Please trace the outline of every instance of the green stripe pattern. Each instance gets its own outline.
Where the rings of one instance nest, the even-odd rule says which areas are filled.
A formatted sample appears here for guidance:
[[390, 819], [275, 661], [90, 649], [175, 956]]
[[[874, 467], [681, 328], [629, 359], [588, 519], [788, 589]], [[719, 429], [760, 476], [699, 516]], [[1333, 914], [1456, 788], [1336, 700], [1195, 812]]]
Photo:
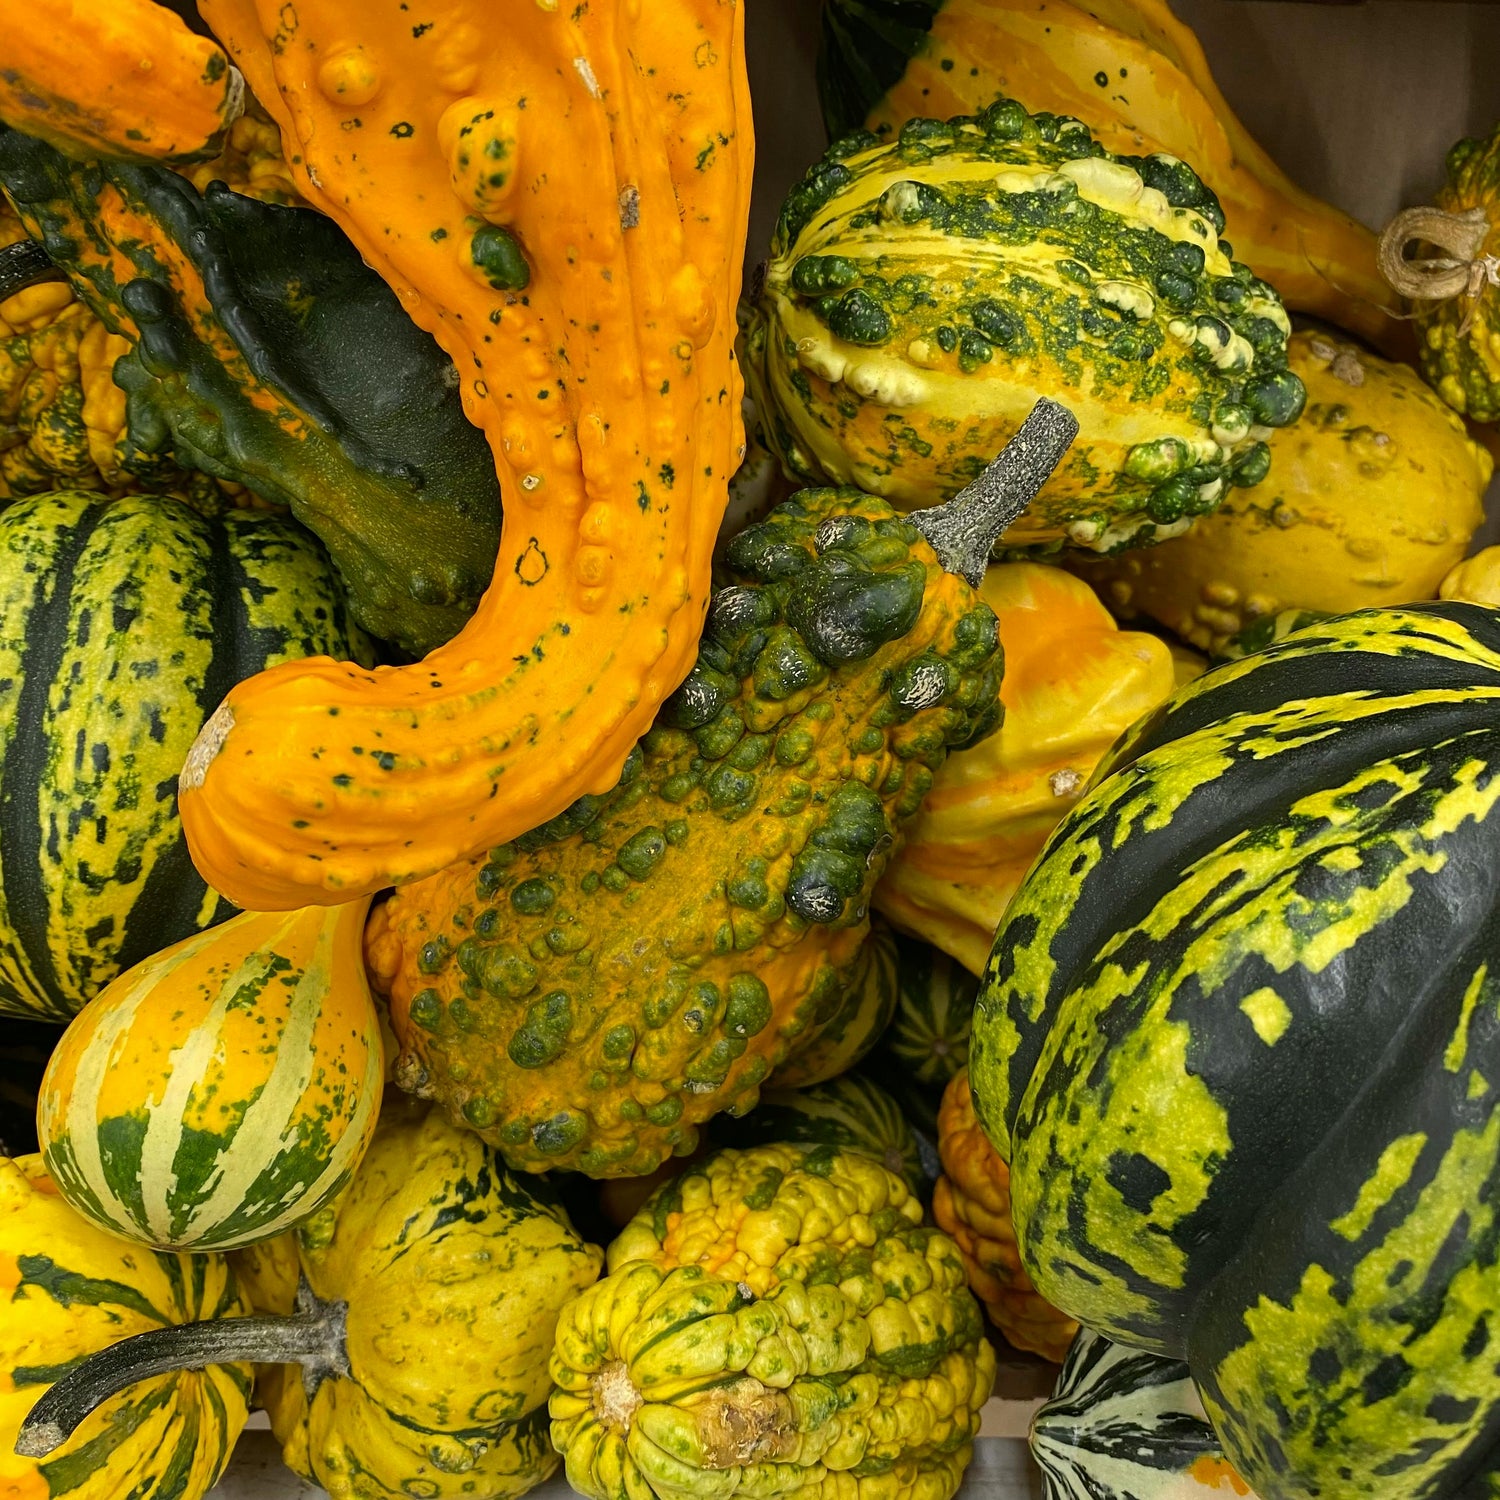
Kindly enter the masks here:
[[180, 832], [175, 778], [203, 720], [236, 682], [274, 663], [311, 655], [363, 656], [368, 648], [345, 614], [338, 587], [320, 544], [293, 522], [264, 512], [234, 511], [212, 521], [165, 497], [128, 497], [112, 502], [82, 491], [29, 497], [0, 511], [0, 1013], [65, 1021], [119, 971], [232, 913], [195, 873]]
[[1495, 1467], [1500, 1271], [1500, 611], [1457, 603], [1368, 612], [1320, 622], [1198, 679], [1124, 737], [1092, 792], [1054, 833], [998, 932], [977, 1008], [970, 1069], [981, 1121], [1011, 1164], [1015, 1219], [1027, 1267], [1045, 1297], [1109, 1337], [1188, 1361], [1230, 1459], [1260, 1497], [1447, 1494]]

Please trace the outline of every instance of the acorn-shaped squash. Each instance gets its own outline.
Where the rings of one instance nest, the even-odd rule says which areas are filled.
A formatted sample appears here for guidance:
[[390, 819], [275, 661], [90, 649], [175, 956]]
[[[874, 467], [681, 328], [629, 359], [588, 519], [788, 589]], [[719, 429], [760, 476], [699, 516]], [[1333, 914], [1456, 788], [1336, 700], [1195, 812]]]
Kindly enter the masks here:
[[909, 120], [888, 143], [858, 134], [836, 143], [786, 198], [745, 342], [745, 366], [768, 447], [803, 481], [854, 484], [903, 508], [932, 504], [965, 486], [1015, 430], [1039, 393], [1074, 409], [1081, 433], [1067, 461], [1004, 539], [1012, 547], [1067, 541], [1102, 552], [1178, 533], [1219, 504], [1231, 483], [1256, 484], [1266, 473], [1265, 431], [1294, 421], [1304, 405], [1302, 382], [1285, 366], [1289, 321], [1274, 291], [1231, 257], [1218, 202], [1188, 165], [1171, 158], [1111, 156], [1078, 120], [1027, 111], [1003, 98], [975, 117]]
[[1410, 369], [1357, 348], [1335, 334], [1317, 329], [1295, 332], [1287, 349], [1289, 364], [1308, 391], [1308, 407], [1296, 425], [1268, 435], [1272, 464], [1267, 480], [1250, 490], [1234, 490], [1216, 512], [1201, 519], [1186, 535], [1107, 559], [1073, 558], [1070, 562], [1124, 618], [1144, 613], [1202, 650], [1218, 654], [1230, 638], [1268, 616], [1293, 609], [1331, 613], [1431, 599], [1483, 520], [1482, 500], [1494, 466], [1489, 453], [1469, 437], [1462, 422]]
[[993, 1380], [994, 1358], [954, 1246], [941, 1232], [921, 1227], [922, 1209], [900, 1178], [864, 1155], [834, 1147], [772, 1146], [721, 1152], [659, 1192], [609, 1248], [608, 1276], [563, 1310], [552, 1357], [552, 1433], [572, 1487], [593, 1500], [675, 1500], [678, 1496], [752, 1494], [767, 1500], [807, 1493], [854, 1494], [874, 1478], [880, 1493], [949, 1500], [959, 1486]]

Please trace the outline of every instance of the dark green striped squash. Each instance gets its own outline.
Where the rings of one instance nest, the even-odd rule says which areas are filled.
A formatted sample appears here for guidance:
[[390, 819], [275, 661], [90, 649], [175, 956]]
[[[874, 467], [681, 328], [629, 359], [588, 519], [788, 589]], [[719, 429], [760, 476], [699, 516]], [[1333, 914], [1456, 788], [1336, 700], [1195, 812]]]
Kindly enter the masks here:
[[768, 1144], [822, 1145], [863, 1152], [906, 1180], [913, 1192], [925, 1198], [937, 1173], [925, 1165], [918, 1140], [894, 1097], [860, 1073], [850, 1073], [804, 1089], [777, 1089], [764, 1091], [756, 1108], [743, 1117], [719, 1116], [710, 1129], [716, 1143], [743, 1149]]
[[277, 662], [314, 655], [364, 656], [368, 646], [346, 615], [338, 582], [320, 545], [295, 522], [258, 511], [232, 511], [210, 521], [171, 499], [56, 492], [20, 500], [0, 511], [0, 1014], [66, 1020], [123, 969], [233, 913], [193, 870], [176, 814], [176, 777], [202, 722], [234, 683]]
[[1244, 1500], [1250, 1491], [1227, 1462], [1184, 1363], [1116, 1344], [1085, 1328], [1075, 1335], [1051, 1397], [1033, 1416], [1029, 1434], [1030, 1450], [1041, 1472], [1044, 1500]]
[[1330, 618], [1199, 677], [1127, 733], [1101, 769], [1101, 779], [1055, 832], [1008, 911], [983, 980], [970, 1055], [978, 1115], [1012, 1171], [1013, 1210], [1025, 1264], [1043, 1296], [1107, 1337], [1187, 1362], [1228, 1459], [1263, 1500], [1323, 1495], [1490, 1496], [1500, 1468], [1500, 834], [1500, 610], [1440, 603]]
[[940, 1094], [947, 1084], [967, 1063], [974, 1006], [979, 981], [952, 957], [928, 943], [900, 935], [897, 940], [898, 997], [894, 1017], [880, 1044], [902, 1071]]

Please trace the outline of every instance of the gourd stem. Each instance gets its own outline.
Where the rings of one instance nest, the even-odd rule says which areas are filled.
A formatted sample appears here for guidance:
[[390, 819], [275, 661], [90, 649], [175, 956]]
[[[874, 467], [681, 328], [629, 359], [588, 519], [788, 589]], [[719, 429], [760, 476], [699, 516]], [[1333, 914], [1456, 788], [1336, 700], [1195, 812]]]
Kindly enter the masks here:
[[1068, 409], [1044, 396], [1038, 400], [1019, 430], [982, 474], [944, 504], [910, 514], [909, 519], [928, 541], [946, 570], [963, 576], [973, 587], [980, 587], [996, 541], [1019, 519], [1060, 462], [1079, 431], [1078, 421]]
[[[1377, 264], [1383, 278], [1395, 291], [1412, 300], [1446, 300], [1475, 292], [1475, 266], [1485, 267], [1479, 254], [1492, 227], [1482, 207], [1456, 214], [1430, 207], [1417, 207], [1400, 212], [1382, 231], [1377, 251]], [[1446, 253], [1436, 257], [1406, 258], [1407, 247], [1422, 242]]]
[[21, 1457], [40, 1458], [52, 1452], [105, 1400], [129, 1386], [161, 1374], [235, 1362], [298, 1363], [310, 1370], [348, 1372], [344, 1344], [347, 1304], [332, 1302], [319, 1304], [316, 1311], [289, 1316], [256, 1316], [196, 1322], [158, 1329], [129, 1337], [86, 1358], [41, 1395], [21, 1427], [13, 1450]]
[[33, 240], [24, 239], [0, 249], [0, 302], [39, 282], [65, 279], [65, 272], [52, 261], [43, 247]]

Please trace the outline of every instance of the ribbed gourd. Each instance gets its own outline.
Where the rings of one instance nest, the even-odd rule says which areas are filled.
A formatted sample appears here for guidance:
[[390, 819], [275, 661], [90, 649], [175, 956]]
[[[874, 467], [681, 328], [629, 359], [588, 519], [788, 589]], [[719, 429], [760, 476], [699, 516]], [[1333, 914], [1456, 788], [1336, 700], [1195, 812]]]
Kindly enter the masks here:
[[1195, 33], [1160, 0], [826, 0], [818, 84], [832, 137], [863, 126], [885, 139], [912, 117], [978, 112], [1000, 93], [1021, 100], [1028, 109], [1084, 119], [1102, 145], [1119, 154], [1161, 153], [1191, 163], [1223, 204], [1239, 257], [1276, 289], [1289, 309], [1315, 315], [1364, 337], [1396, 358], [1409, 354], [1411, 336], [1377, 267], [1376, 235], [1350, 216], [1298, 188], [1249, 134], [1220, 91]]
[[769, 1081], [772, 1089], [800, 1089], [838, 1078], [859, 1063], [879, 1041], [891, 1023], [898, 1001], [898, 953], [896, 936], [887, 924], [875, 917], [868, 934], [851, 963], [835, 1009], [774, 1073]]
[[1491, 1187], [1500, 1171], [1500, 991], [1492, 974], [1500, 900], [1500, 611], [1444, 602], [1334, 617], [1205, 674], [1128, 732], [1024, 882], [997, 937], [975, 1018], [970, 1071], [980, 1123], [1010, 1165], [1013, 1212], [1024, 1264], [1044, 1297], [1108, 1338], [1187, 1362], [1228, 1461], [1263, 1500], [1330, 1494], [1479, 1494], [1500, 1461], [1494, 1437], [1500, 1398], [1491, 1324], [1500, 1274], [1500, 1223]]
[[852, 483], [903, 508], [940, 501], [970, 482], [1042, 393], [1073, 409], [1082, 431], [1067, 461], [1003, 541], [1011, 547], [1071, 544], [1105, 552], [1179, 533], [1220, 504], [1229, 485], [1255, 485], [1267, 471], [1266, 431], [1293, 422], [1304, 405], [1301, 381], [1285, 366], [1289, 322], [1274, 290], [1232, 257], [1218, 201], [1186, 163], [1163, 157], [1111, 155], [1078, 120], [1037, 113], [1002, 98], [972, 117], [909, 120], [890, 142], [855, 134], [836, 143], [787, 196], [745, 343], [745, 361], [765, 440], [789, 472], [807, 482]]
[[1287, 359], [1308, 390], [1308, 406], [1297, 424], [1267, 437], [1273, 460], [1267, 481], [1251, 490], [1238, 491], [1181, 537], [1108, 559], [1076, 559], [1078, 570], [1126, 618], [1143, 613], [1202, 650], [1218, 654], [1229, 639], [1263, 619], [1289, 609], [1337, 613], [1433, 598], [1483, 520], [1482, 500], [1494, 467], [1490, 455], [1408, 366], [1385, 361], [1323, 330], [1295, 332]]
[[366, 953], [404, 1048], [397, 1077], [485, 1136], [518, 1169], [572, 1168], [599, 1177], [642, 1174], [694, 1147], [698, 1126], [717, 1112], [751, 1108], [760, 1084], [834, 1013], [869, 924], [869, 893], [948, 750], [993, 729], [999, 716], [995, 617], [960, 576], [947, 571], [912, 521], [854, 490], [804, 491], [730, 543], [695, 667], [629, 762], [619, 787], [517, 841], [399, 890], [373, 914]]
[[937, 1146], [943, 1170], [933, 1192], [932, 1211], [936, 1224], [952, 1237], [961, 1254], [970, 1288], [983, 1304], [992, 1321], [1012, 1346], [1061, 1362], [1068, 1350], [1079, 1325], [1040, 1297], [1022, 1265], [1012, 1220], [1009, 1171], [976, 1122], [970, 1097], [968, 1070], [965, 1066], [947, 1084], [937, 1116]]
[[[874, 894], [875, 909], [953, 957], [974, 974], [981, 972], [1007, 904], [1053, 828], [1077, 801], [1101, 757], [1132, 722], [1160, 704], [1175, 687], [1172, 651], [1156, 636], [1120, 629], [1089, 587], [1058, 567], [1026, 562], [993, 565], [979, 591], [996, 614], [1006, 666], [1000, 690], [1006, 718], [997, 734], [946, 761]], [[907, 1060], [923, 1065], [920, 1029]], [[1179, 543], [1124, 555], [1150, 557]], [[1218, 516], [1201, 519], [1199, 526], [1219, 526]]]
[[225, 1256], [155, 1253], [99, 1230], [77, 1215], [56, 1190], [38, 1155], [0, 1159], [0, 1293], [5, 1303], [0, 1325], [0, 1494], [20, 1500], [66, 1495], [75, 1500], [198, 1500], [217, 1483], [248, 1415], [252, 1372], [246, 1363], [208, 1361], [196, 1368], [156, 1373], [109, 1399], [53, 1447], [16, 1442], [35, 1403], [81, 1362], [131, 1336], [204, 1319], [238, 1319], [250, 1312]]
[[1254, 1500], [1248, 1487], [1227, 1461], [1206, 1416], [1186, 1364], [1114, 1343], [1084, 1328], [1073, 1341], [1051, 1397], [1033, 1415], [1029, 1435], [1030, 1453], [1041, 1471], [1043, 1500]]
[[922, 1208], [899, 1178], [862, 1154], [824, 1147], [769, 1146], [720, 1153], [658, 1193], [608, 1249], [607, 1276], [562, 1311], [553, 1352], [552, 1436], [572, 1487], [592, 1500], [672, 1500], [679, 1496], [891, 1495], [948, 1500], [959, 1487], [994, 1374], [994, 1358], [952, 1242], [921, 1224]]
[[177, 775], [200, 725], [231, 684], [268, 665], [314, 654], [364, 656], [369, 645], [347, 616], [341, 592], [321, 546], [292, 521], [262, 512], [234, 509], [211, 521], [169, 498], [62, 491], [14, 501], [0, 515], [0, 1014], [66, 1020], [116, 975], [154, 952], [230, 915], [233, 909], [194, 873], [184, 842], [175, 799]]
[[456, 1131], [417, 1104], [397, 1102], [387, 1111], [359, 1171], [335, 1204], [297, 1232], [237, 1252], [236, 1269], [258, 1316], [165, 1329], [120, 1344], [69, 1372], [28, 1422], [66, 1431], [110, 1392], [124, 1389], [128, 1401], [151, 1370], [180, 1371], [205, 1360], [258, 1360], [256, 1399], [266, 1410], [290, 1468], [338, 1500], [509, 1500], [541, 1483], [558, 1463], [547, 1441], [548, 1360], [559, 1309], [597, 1277], [602, 1252], [578, 1238], [562, 1212], [537, 1199], [472, 1133]]
[[162, 166], [71, 162], [41, 141], [0, 130], [0, 178], [25, 224], [124, 352], [113, 369], [130, 450], [200, 471], [287, 507], [326, 544], [359, 625], [404, 651], [420, 653], [452, 637], [469, 617], [492, 576], [500, 527], [500, 496], [490, 452], [463, 412], [455, 369], [439, 347], [410, 321], [399, 300], [326, 217], [210, 185], [201, 197], [184, 177]]
[[76, 1210], [108, 1232], [162, 1249], [223, 1250], [273, 1237], [316, 1213], [349, 1181], [374, 1131], [385, 1077], [381, 1033], [363, 969], [361, 938], [368, 902], [337, 908], [307, 908], [295, 913], [243, 914], [154, 955], [112, 981], [70, 1024], [49, 1063], [36, 1110], [41, 1147], [52, 1180]]

